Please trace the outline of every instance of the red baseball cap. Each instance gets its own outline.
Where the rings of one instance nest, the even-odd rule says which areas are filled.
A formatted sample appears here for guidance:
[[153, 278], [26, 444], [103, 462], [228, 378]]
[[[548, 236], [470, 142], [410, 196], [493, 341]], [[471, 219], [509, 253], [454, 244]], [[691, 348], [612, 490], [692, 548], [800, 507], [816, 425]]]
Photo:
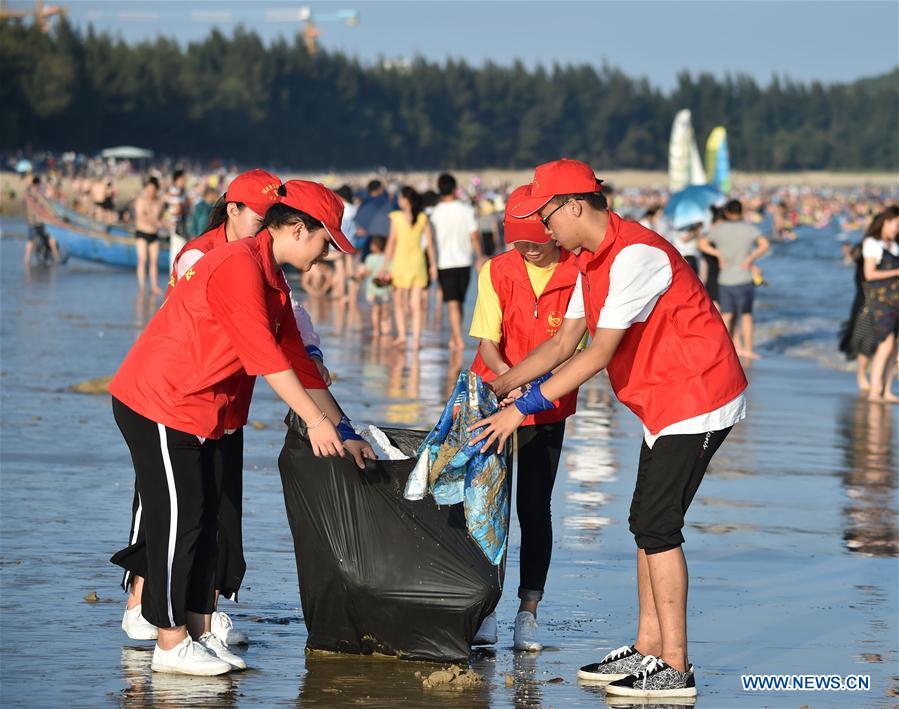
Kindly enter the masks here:
[[517, 218], [512, 215], [519, 207], [522, 201], [530, 198], [531, 184], [517, 187], [510, 195], [507, 200], [507, 204], [503, 222], [505, 243], [510, 244], [520, 240], [533, 243], [547, 243], [552, 239], [552, 235], [547, 231], [539, 217], [535, 211], [522, 218]]
[[535, 169], [534, 177], [529, 186], [530, 196], [522, 200], [511, 210], [506, 211], [516, 218], [523, 218], [535, 213], [548, 203], [555, 195], [593, 193], [601, 191], [602, 181], [597, 179], [590, 165], [580, 161], [564, 158], [543, 164]]
[[281, 200], [278, 191], [282, 181], [275, 176], [261, 169], [253, 169], [237, 176], [230, 184], [224, 196], [226, 202], [243, 203], [259, 216], [264, 216], [271, 206]]
[[355, 253], [355, 249], [349, 240], [342, 232], [340, 228], [344, 212], [344, 203], [335, 193], [322, 184], [303, 180], [289, 180], [282, 185], [281, 196], [281, 203], [305, 213], [321, 222], [335, 247], [343, 253], [351, 254]]

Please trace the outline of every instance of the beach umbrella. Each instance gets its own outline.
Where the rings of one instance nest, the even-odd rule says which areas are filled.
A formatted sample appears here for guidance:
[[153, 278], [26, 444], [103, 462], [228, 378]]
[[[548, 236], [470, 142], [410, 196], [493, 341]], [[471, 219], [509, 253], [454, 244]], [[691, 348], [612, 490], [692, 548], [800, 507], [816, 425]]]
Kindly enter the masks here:
[[152, 158], [154, 154], [152, 151], [132, 146], [120, 146], [104, 149], [101, 153], [101, 157], [109, 159], [137, 160], [144, 159], [148, 159]]
[[711, 219], [710, 207], [723, 205], [725, 201], [725, 195], [714, 187], [707, 185], [690, 185], [671, 196], [664, 210], [663, 214], [674, 229], [680, 230], [696, 223], [708, 224]]
[[32, 164], [29, 160], [23, 159], [18, 161], [15, 167], [15, 171], [18, 173], [26, 173], [31, 172], [33, 168]]

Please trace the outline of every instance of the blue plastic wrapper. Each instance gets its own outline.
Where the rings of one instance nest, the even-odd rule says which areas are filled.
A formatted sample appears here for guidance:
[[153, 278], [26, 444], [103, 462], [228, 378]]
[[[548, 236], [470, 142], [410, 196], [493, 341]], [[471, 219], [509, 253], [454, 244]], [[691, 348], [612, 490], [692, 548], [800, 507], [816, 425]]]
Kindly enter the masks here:
[[406, 499], [419, 500], [429, 493], [438, 504], [451, 505], [463, 502], [468, 532], [492, 564], [497, 565], [503, 560], [507, 544], [510, 510], [510, 497], [507, 483], [508, 457], [505, 451], [480, 452], [482, 443], [472, 445], [471, 440], [478, 434], [466, 431], [470, 425], [496, 412], [499, 408], [496, 396], [476, 373], [464, 369], [458, 377], [455, 387], [437, 423], [426, 437], [418, 451], [418, 462], [408, 479], [404, 494]]

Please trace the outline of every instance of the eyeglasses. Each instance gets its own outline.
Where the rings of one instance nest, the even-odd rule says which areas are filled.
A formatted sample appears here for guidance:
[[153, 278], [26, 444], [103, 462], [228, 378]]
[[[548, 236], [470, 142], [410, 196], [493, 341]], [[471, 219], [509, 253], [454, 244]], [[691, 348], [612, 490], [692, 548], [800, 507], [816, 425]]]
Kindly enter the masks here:
[[548, 215], [539, 217], [542, 223], [546, 229], [551, 231], [549, 224], [550, 219], [554, 214], [565, 206], [571, 201], [579, 200], [584, 199], [581, 197], [574, 197], [567, 199], [551, 211]]

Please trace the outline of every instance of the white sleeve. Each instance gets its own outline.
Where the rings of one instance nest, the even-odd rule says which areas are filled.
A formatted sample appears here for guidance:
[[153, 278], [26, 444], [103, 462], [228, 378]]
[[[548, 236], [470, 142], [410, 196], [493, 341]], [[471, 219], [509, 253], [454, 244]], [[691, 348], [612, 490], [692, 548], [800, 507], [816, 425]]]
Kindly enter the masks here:
[[289, 294], [292, 307], [297, 326], [303, 341], [304, 346], [312, 346], [319, 347], [321, 341], [319, 336], [315, 331], [311, 318], [305, 307], [295, 299], [291, 290]]
[[882, 258], [884, 249], [881, 243], [877, 240], [873, 238], [864, 238], [862, 246], [862, 258], [873, 258], [879, 263]]
[[565, 315], [565, 319], [579, 319], [585, 317], [585, 310], [583, 298], [582, 278], [579, 274], [574, 288], [571, 295]]
[[191, 249], [184, 252], [176, 261], [176, 278], [178, 279], [182, 278], [185, 273], [202, 258], [204, 252], [198, 249]]
[[468, 207], [468, 214], [469, 222], [468, 229], [469, 233], [476, 231], [479, 231], [479, 227], [477, 218], [475, 214], [474, 208], [467, 205]]
[[597, 327], [613, 329], [626, 329], [635, 323], [647, 321], [659, 297], [670, 287], [672, 279], [672, 270], [667, 254], [660, 249], [644, 244], [634, 244], [623, 249], [616, 257], [610, 269], [610, 284], [608, 294], [599, 315]]

